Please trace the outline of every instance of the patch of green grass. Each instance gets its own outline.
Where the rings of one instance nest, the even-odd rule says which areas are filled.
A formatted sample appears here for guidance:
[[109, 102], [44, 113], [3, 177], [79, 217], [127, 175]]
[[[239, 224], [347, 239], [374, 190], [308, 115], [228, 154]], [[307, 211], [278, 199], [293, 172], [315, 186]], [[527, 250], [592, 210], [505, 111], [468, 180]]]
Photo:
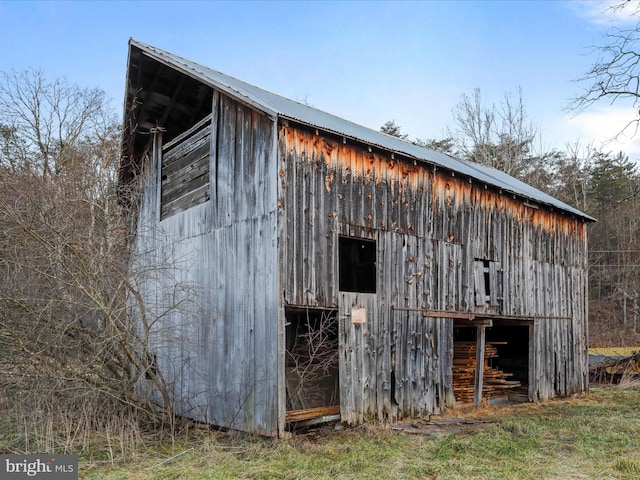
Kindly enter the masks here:
[[622, 473], [627, 474], [635, 475], [636, 477], [640, 476], [640, 464], [637, 460], [625, 458], [619, 458], [615, 460], [614, 469]]
[[547, 479], [564, 478], [587, 479], [595, 478], [640, 479], [640, 390], [612, 388], [594, 388], [588, 396], [536, 404], [484, 408], [480, 410], [464, 410], [463, 415], [497, 421], [472, 434], [441, 434], [426, 436], [406, 434], [377, 424], [336, 431], [328, 427], [307, 435], [294, 435], [290, 440], [267, 440], [239, 434], [199, 433], [173, 443], [151, 445], [137, 452], [134, 458], [114, 459], [114, 464], [99, 463], [87, 458], [81, 458], [80, 478], [100, 480], [190, 479], [194, 480], [240, 478], [251, 479], [476, 479]]

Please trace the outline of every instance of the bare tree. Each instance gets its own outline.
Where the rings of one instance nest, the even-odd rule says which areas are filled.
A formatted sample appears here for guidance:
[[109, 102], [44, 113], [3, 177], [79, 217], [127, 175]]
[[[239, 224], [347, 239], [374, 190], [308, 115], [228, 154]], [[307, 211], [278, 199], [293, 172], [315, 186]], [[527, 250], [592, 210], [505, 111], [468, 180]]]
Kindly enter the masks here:
[[336, 376], [338, 367], [338, 323], [335, 312], [322, 312], [320, 316], [311, 316], [307, 313], [305, 321], [292, 328], [291, 344], [287, 350], [287, 385], [288, 405], [289, 409], [302, 409], [321, 406], [334, 405], [338, 400], [335, 387], [332, 383]]
[[555, 170], [551, 182], [551, 188], [547, 191], [556, 198], [585, 212], [590, 209], [589, 199], [588, 195], [590, 182], [590, 168], [595, 157], [599, 155], [599, 151], [591, 144], [583, 146], [577, 141], [571, 144], [567, 144], [557, 161]]
[[455, 130], [450, 132], [450, 136], [453, 140], [457, 154], [463, 158], [498, 169], [516, 177], [522, 177], [529, 166], [533, 151], [532, 146], [537, 133], [528, 119], [521, 91], [518, 92], [518, 97], [514, 100], [509, 93], [506, 93], [500, 105], [485, 106], [480, 89], [476, 88], [472, 96], [463, 94], [459, 103], [452, 111], [456, 126]]
[[16, 146], [21, 150], [20, 159], [24, 165], [36, 169], [45, 177], [60, 172], [68, 162], [72, 160], [72, 148], [84, 136], [93, 135], [104, 129], [104, 123], [110, 121], [108, 106], [104, 92], [98, 89], [81, 88], [62, 79], [49, 81], [41, 70], [32, 70], [2, 72], [0, 87], [0, 116], [5, 124], [2, 128], [11, 132]]
[[637, 324], [640, 317], [640, 264], [637, 259], [640, 251], [640, 176], [637, 165], [621, 153], [614, 155], [601, 152], [593, 157], [589, 169], [589, 208], [600, 221], [591, 227], [589, 234], [590, 246], [590, 266], [591, 300], [590, 309], [604, 317], [594, 319], [593, 326], [601, 338], [606, 338], [607, 331], [627, 332], [629, 341], [633, 338], [632, 334], [638, 333]]
[[612, 12], [626, 11], [632, 18], [635, 24], [629, 28], [611, 27], [604, 35], [604, 43], [593, 48], [598, 55], [598, 59], [579, 81], [587, 84], [585, 90], [570, 103], [569, 109], [579, 113], [596, 103], [607, 100], [610, 104], [621, 103], [629, 108], [629, 121], [618, 134], [619, 135], [631, 129], [636, 134], [640, 121], [640, 111], [638, 107], [640, 99], [640, 2], [633, 1], [621, 1], [611, 7]]
[[[126, 431], [118, 419], [138, 417], [171, 424], [173, 419], [169, 388], [148, 347], [150, 325], [168, 310], [181, 307], [174, 304], [137, 317], [135, 325], [129, 315], [133, 305], [138, 313], [147, 311], [130, 268], [127, 205], [137, 202], [122, 202], [117, 182], [121, 129], [111, 114], [102, 91], [82, 89], [62, 81], [49, 82], [40, 71], [4, 74], [0, 90], [0, 116], [6, 124], [0, 126], [0, 373], [0, 407], [2, 422], [10, 422], [16, 435], [11, 444], [20, 451], [60, 449], [60, 442], [71, 448], [80, 431], [97, 431], [111, 426], [121, 432]], [[134, 388], [143, 377], [161, 393], [161, 404], [157, 405]], [[52, 435], [66, 428], [70, 436], [59, 442], [51, 442]]]

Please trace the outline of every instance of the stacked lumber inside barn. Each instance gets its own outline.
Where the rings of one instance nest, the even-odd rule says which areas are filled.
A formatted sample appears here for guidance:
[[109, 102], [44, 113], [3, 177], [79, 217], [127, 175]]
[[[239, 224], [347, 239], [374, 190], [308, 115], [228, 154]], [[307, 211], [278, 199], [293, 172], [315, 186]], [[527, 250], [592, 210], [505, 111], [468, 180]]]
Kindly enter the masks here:
[[[474, 403], [474, 391], [477, 345], [476, 341], [456, 341], [454, 345], [453, 372], [453, 388], [456, 401], [462, 403]], [[521, 387], [521, 382], [509, 379], [512, 374], [490, 366], [489, 359], [498, 357], [497, 345], [506, 344], [506, 342], [487, 342], [485, 346], [483, 379], [482, 398], [487, 399], [506, 396], [512, 391]]]

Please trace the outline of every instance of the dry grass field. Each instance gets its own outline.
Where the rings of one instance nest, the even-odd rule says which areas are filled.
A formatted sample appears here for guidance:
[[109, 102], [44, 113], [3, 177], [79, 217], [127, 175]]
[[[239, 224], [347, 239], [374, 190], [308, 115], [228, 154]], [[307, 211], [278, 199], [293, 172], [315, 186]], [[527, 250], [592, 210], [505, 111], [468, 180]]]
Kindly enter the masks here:
[[451, 411], [445, 415], [485, 421], [470, 430], [456, 431], [446, 429], [433, 433], [412, 434], [380, 424], [337, 430], [332, 425], [293, 435], [287, 440], [257, 438], [237, 433], [210, 432], [194, 429], [171, 442], [150, 443], [125, 455], [113, 454], [119, 450], [111, 446], [82, 454], [80, 461], [80, 478], [109, 480], [188, 479], [198, 480], [239, 478], [252, 479], [589, 479], [640, 479], [640, 385], [626, 383], [621, 386], [593, 387], [589, 395], [537, 404], [520, 404]]

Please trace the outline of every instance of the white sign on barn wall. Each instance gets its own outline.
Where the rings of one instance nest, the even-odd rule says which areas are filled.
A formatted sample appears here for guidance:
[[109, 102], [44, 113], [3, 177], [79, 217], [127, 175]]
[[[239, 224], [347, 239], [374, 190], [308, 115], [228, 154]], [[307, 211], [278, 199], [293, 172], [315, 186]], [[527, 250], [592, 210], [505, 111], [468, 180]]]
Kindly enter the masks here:
[[351, 313], [352, 323], [356, 323], [361, 324], [366, 323], [366, 309], [364, 308], [352, 308]]

